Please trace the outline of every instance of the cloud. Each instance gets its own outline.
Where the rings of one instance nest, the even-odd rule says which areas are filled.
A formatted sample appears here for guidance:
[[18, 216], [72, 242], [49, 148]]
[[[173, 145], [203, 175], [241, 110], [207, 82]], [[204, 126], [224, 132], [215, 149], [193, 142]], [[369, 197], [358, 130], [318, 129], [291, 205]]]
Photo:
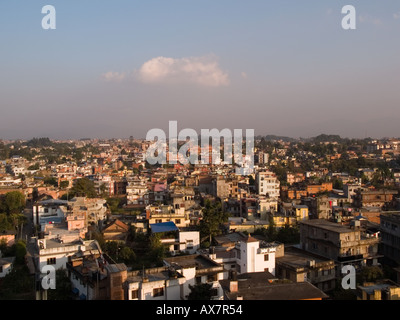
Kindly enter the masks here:
[[396, 20], [400, 18], [400, 11], [393, 14], [394, 19], [396, 19]]
[[108, 72], [101, 75], [102, 79], [107, 82], [120, 82], [126, 79], [127, 77], [126, 73], [112, 72]]
[[245, 72], [241, 72], [241, 75], [243, 79], [247, 79], [248, 77], [247, 73]]
[[219, 66], [217, 59], [213, 56], [179, 58], [179, 59], [160, 56], [147, 61], [140, 68], [135, 74], [136, 78], [143, 83], [150, 84], [185, 84], [189, 83], [204, 86], [215, 87], [228, 86], [230, 82], [228, 74], [222, 71]]

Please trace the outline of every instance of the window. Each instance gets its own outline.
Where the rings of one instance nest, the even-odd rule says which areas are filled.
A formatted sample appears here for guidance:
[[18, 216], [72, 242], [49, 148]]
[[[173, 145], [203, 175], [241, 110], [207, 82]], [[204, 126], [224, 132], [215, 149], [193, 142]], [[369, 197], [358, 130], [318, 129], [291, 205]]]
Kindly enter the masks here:
[[131, 291], [131, 299], [138, 299], [139, 297], [139, 290], [137, 289], [135, 289]]
[[182, 223], [181, 222], [181, 219], [175, 219], [175, 223], [178, 224]]
[[269, 268], [264, 268], [265, 273], [266, 272], [269, 272]]
[[193, 247], [193, 240], [187, 240], [187, 249], [192, 249]]
[[163, 287], [161, 288], [157, 288], [153, 289], [153, 297], [157, 297], [165, 295], [164, 294], [164, 289]]
[[56, 258], [49, 258], [48, 257], [47, 262], [48, 265], [52, 265], [56, 264]]
[[270, 255], [266, 254], [264, 256], [264, 261], [269, 261], [269, 256]]
[[214, 275], [208, 275], [207, 278], [207, 282], [212, 282], [217, 281], [217, 274], [212, 274]]

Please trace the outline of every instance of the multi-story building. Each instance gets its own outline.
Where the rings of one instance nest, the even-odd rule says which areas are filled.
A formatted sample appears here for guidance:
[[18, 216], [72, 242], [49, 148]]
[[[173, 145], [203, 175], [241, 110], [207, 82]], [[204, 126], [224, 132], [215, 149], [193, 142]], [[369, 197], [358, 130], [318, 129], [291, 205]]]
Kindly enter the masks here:
[[321, 290], [325, 292], [329, 291], [335, 288], [336, 277], [335, 264], [332, 259], [322, 257], [300, 249], [295, 247], [286, 247], [284, 254], [276, 259], [276, 276], [280, 278], [288, 279], [294, 282], [310, 282]]
[[127, 278], [127, 269], [124, 263], [117, 264], [108, 262], [99, 250], [95, 252], [91, 252], [86, 255], [77, 254], [70, 256], [66, 265], [68, 276], [71, 282], [72, 291], [76, 299], [83, 300], [124, 300], [124, 290], [123, 285]]
[[184, 207], [176, 209], [170, 205], [162, 205], [158, 206], [154, 205], [150, 205], [146, 207], [146, 217], [150, 225], [151, 224], [162, 223], [172, 221], [178, 228], [182, 227], [186, 227], [190, 226], [190, 220], [189, 213], [185, 211]]
[[269, 171], [264, 171], [266, 172], [257, 172], [256, 177], [256, 188], [258, 192], [259, 195], [267, 195], [271, 198], [275, 198], [275, 199], [279, 198], [280, 192], [280, 183], [278, 179], [274, 173]]
[[364, 207], [379, 207], [381, 208], [386, 205], [393, 205], [395, 198], [399, 191], [393, 190], [388, 190], [384, 189], [382, 190], [378, 190], [366, 191], [356, 190], [356, 194], [354, 196], [354, 205], [359, 208]]
[[127, 274], [127, 278], [124, 284], [125, 300], [148, 300], [152, 301], [163, 300], [181, 300], [181, 289], [186, 281], [186, 278], [171, 268], [163, 267], [152, 268], [136, 271], [129, 271]]
[[223, 265], [214, 261], [205, 255], [195, 254], [191, 255], [178, 256], [164, 259], [164, 264], [168, 267], [182, 275], [186, 280], [182, 285], [180, 292], [180, 299], [187, 300], [191, 291], [189, 286], [194, 286], [197, 284], [202, 284], [206, 283], [211, 284], [212, 296], [212, 300], [223, 300], [223, 291], [219, 281], [228, 278], [228, 272], [224, 269]]
[[217, 177], [217, 178], [213, 180], [213, 182], [214, 196], [220, 198], [220, 199], [235, 198], [238, 196], [238, 181], [237, 179], [229, 178]]
[[380, 222], [381, 244], [381, 250], [384, 256], [400, 265], [400, 211], [395, 212], [382, 212], [380, 216]]
[[334, 260], [340, 268], [344, 265], [350, 264], [359, 267], [366, 265], [378, 265], [378, 259], [382, 257], [378, 252], [379, 237], [369, 237], [362, 232], [358, 224], [359, 221], [354, 221], [354, 226], [347, 226], [332, 222], [320, 219], [314, 219], [300, 222], [300, 245], [302, 249]]
[[264, 243], [266, 242], [259, 243], [261, 242], [253, 237], [249, 236], [244, 238], [243, 238], [237, 243], [236, 247], [236, 251], [237, 259], [236, 257], [237, 269], [238, 273], [242, 273], [255, 272], [265, 271], [269, 272], [274, 275], [275, 273], [275, 262], [276, 244], [272, 243]]

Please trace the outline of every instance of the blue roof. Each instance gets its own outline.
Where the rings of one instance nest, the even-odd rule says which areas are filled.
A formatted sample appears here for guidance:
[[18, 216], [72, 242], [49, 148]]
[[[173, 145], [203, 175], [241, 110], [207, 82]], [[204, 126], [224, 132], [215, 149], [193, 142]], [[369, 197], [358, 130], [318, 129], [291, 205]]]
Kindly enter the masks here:
[[151, 229], [153, 233], [157, 233], [166, 232], [175, 231], [179, 230], [175, 224], [175, 223], [171, 221], [169, 222], [150, 224]]

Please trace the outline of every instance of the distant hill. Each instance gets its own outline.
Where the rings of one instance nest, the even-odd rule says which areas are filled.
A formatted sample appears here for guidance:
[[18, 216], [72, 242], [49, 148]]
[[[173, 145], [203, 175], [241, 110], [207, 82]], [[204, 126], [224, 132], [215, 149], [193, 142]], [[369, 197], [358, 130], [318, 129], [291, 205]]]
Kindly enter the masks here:
[[338, 135], [333, 135], [321, 134], [317, 136], [309, 139], [310, 141], [315, 143], [324, 142], [334, 142], [341, 143], [349, 140], [346, 138], [342, 138]]
[[284, 136], [270, 135], [262, 136], [260, 135], [256, 137], [256, 139], [260, 139], [264, 138], [264, 140], [269, 141], [276, 141], [281, 140], [287, 142], [294, 142], [299, 140], [294, 138]]

